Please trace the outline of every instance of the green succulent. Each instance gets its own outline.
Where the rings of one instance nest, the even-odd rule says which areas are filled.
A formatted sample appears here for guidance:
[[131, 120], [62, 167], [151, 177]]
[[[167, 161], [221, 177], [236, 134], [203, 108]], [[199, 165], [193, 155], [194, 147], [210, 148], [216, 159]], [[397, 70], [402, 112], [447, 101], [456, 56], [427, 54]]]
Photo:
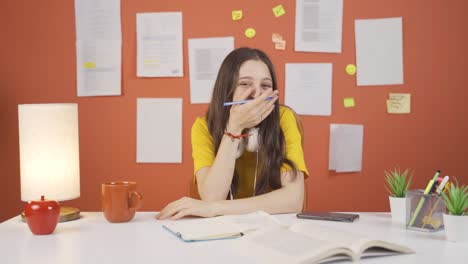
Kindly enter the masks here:
[[399, 198], [405, 197], [406, 193], [410, 187], [413, 175], [412, 171], [407, 181], [407, 177], [411, 170], [408, 168], [401, 172], [399, 167], [389, 171], [384, 170], [385, 175], [388, 186], [385, 186], [386, 190], [388, 191], [391, 196], [396, 197], [401, 197]]
[[447, 210], [453, 215], [464, 215], [468, 214], [468, 185], [464, 185], [460, 186], [455, 178], [455, 183], [450, 185], [446, 193], [442, 193]]

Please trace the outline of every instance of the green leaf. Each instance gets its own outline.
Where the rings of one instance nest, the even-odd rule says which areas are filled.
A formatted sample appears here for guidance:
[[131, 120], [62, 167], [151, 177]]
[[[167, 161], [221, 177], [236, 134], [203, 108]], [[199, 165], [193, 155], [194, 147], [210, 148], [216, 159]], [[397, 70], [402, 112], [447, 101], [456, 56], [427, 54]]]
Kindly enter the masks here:
[[386, 189], [390, 194], [391, 195], [397, 197], [405, 197], [406, 194], [409, 189], [413, 175], [413, 172], [408, 179], [408, 176], [411, 170], [408, 168], [406, 169], [402, 172], [399, 167], [396, 167], [388, 171], [384, 170], [385, 179], [387, 183]]
[[468, 209], [468, 186], [465, 185], [461, 186], [459, 185], [457, 180], [455, 179], [453, 183], [448, 190], [448, 193], [442, 193], [443, 198], [448, 211], [453, 215], [461, 215], [465, 214]]

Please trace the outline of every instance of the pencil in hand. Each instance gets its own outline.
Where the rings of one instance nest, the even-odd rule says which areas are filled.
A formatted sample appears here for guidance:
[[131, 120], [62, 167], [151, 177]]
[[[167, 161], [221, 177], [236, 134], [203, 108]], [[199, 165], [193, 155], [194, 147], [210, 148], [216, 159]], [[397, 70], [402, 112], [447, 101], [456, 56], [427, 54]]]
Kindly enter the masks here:
[[[236, 101], [230, 102], [226, 102], [222, 105], [224, 106], [228, 106], [235, 105], [243, 104], [253, 100], [255, 99], [247, 99], [245, 100]], [[272, 98], [274, 97], [270, 96], [265, 99], [265, 100], [269, 100], [274, 99]]]

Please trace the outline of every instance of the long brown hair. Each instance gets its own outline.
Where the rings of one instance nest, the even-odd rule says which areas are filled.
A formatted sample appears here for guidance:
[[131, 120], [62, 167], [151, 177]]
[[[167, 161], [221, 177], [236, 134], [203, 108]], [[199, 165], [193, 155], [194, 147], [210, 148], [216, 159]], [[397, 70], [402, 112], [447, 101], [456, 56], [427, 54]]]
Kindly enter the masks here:
[[[272, 79], [273, 90], [278, 90], [277, 82], [273, 64], [266, 54], [261, 50], [244, 47], [233, 51], [224, 59], [217, 76], [208, 110], [206, 114], [206, 118], [209, 131], [213, 139], [216, 154], [217, 153], [229, 118], [230, 111], [230, 107], [223, 106], [224, 102], [232, 101], [233, 97], [234, 91], [237, 86], [240, 68], [243, 63], [249, 60], [256, 60], [261, 61], [267, 65]], [[281, 188], [281, 179], [280, 168], [284, 162], [293, 169], [293, 180], [297, 175], [297, 169], [294, 163], [285, 157], [285, 142], [284, 135], [280, 127], [279, 101], [276, 101], [274, 111], [258, 125], [259, 131], [258, 139], [259, 151], [258, 155], [262, 161], [260, 171], [261, 173], [258, 178], [255, 194], [262, 194], [272, 190]], [[235, 170], [233, 178], [232, 190], [235, 194], [237, 186], [238, 175]]]

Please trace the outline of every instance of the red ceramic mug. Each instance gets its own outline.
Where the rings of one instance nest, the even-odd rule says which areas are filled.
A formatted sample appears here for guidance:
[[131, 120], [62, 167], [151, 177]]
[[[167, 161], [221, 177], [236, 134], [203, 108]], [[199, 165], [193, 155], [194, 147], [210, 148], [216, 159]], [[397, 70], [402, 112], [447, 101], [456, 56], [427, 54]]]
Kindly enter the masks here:
[[141, 206], [142, 195], [138, 192], [136, 190], [137, 185], [136, 182], [122, 181], [111, 182], [103, 183], [101, 187], [102, 195], [102, 208], [105, 218], [110, 222], [114, 223], [123, 222], [127, 222], [133, 219], [135, 213]]

